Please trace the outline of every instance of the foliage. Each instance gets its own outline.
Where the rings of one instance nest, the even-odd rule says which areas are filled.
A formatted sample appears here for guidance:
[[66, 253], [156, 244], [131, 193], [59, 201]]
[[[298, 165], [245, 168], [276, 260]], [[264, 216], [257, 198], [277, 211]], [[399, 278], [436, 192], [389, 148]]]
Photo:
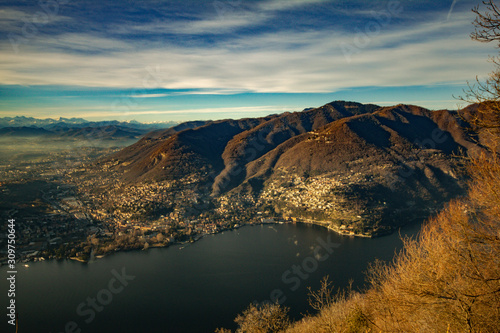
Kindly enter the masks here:
[[256, 305], [252, 304], [241, 314], [235, 320], [239, 327], [236, 332], [239, 333], [274, 333], [283, 332], [289, 325], [290, 321], [288, 317], [288, 309], [277, 304], [272, 304]]

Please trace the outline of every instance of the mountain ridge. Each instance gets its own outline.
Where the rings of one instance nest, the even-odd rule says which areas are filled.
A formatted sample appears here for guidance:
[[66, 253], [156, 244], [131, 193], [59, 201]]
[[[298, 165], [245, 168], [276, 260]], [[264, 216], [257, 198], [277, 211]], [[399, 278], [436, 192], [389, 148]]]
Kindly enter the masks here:
[[173, 121], [150, 123], [141, 123], [134, 120], [128, 121], [120, 121], [116, 120], [104, 121], [91, 121], [81, 118], [69, 118], [59, 117], [58, 119], [48, 118], [43, 119], [23, 116], [18, 116], [14, 117], [6, 117], [0, 118], [0, 128], [10, 127], [9, 128], [27, 127], [42, 128], [49, 131], [57, 129], [63, 129], [93, 127], [99, 128], [109, 126], [118, 126], [125, 127], [137, 130], [143, 130], [148, 131], [166, 128], [178, 125], [178, 123]]
[[[395, 221], [410, 210], [430, 212], [438, 209], [444, 202], [465, 193], [464, 180], [459, 171], [459, 162], [455, 156], [462, 153], [475, 154], [482, 148], [467, 130], [471, 126], [458, 116], [457, 111], [433, 111], [417, 106], [401, 104], [389, 107], [341, 101], [335, 101], [318, 108], [264, 117], [209, 122], [197, 127], [195, 122], [186, 128], [171, 129], [147, 135], [137, 143], [101, 161], [120, 173], [125, 183], [157, 182], [190, 179], [189, 186], [195, 188], [200, 200], [215, 202], [216, 208], [222, 200], [238, 202], [242, 197], [264, 207], [275, 216], [295, 216], [307, 220], [319, 220], [340, 225], [356, 225], [360, 233], [384, 223], [403, 224]], [[292, 198], [286, 193], [296, 193]]]

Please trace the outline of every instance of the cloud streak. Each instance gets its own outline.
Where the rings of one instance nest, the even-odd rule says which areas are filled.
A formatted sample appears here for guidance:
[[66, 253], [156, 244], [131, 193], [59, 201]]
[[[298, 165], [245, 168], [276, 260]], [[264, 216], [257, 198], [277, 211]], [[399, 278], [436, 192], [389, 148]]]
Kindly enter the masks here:
[[447, 16], [447, 17], [448, 22], [453, 12], [455, 6], [457, 2], [457, 0], [453, 0], [453, 1], [451, 5], [450, 9]]
[[324, 3], [328, 2], [325, 0], [271, 0], [260, 4], [259, 7], [261, 10], [268, 11], [276, 11], [294, 9], [298, 7], [311, 6], [318, 4]]

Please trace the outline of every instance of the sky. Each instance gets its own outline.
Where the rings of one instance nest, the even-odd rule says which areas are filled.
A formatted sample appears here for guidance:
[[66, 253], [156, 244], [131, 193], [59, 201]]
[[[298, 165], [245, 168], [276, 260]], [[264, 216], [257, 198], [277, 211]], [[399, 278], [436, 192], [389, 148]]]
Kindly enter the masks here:
[[475, 15], [470, 11], [480, 1], [460, 0], [352, 0], [120, 0], [39, 0], [0, 0], [0, 117], [25, 116], [41, 118], [76, 117], [91, 120], [136, 120], [144, 122], [255, 117], [319, 106], [335, 100], [345, 100], [382, 105], [413, 104], [433, 109], [456, 109], [465, 104], [457, 99], [469, 83], [485, 76], [494, 69], [488, 58], [497, 54], [496, 46], [470, 40]]

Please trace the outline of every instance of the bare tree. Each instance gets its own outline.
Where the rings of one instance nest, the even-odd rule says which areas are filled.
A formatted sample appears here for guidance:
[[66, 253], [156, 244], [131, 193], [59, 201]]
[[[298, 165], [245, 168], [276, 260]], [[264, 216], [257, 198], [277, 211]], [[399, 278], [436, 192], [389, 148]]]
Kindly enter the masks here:
[[290, 321], [288, 317], [288, 308], [275, 304], [271, 304], [257, 305], [251, 304], [244, 312], [235, 319], [235, 321], [239, 326], [236, 332], [239, 333], [275, 333], [282, 332], [290, 325]]
[[472, 11], [476, 14], [476, 18], [474, 22], [476, 29], [471, 35], [472, 39], [482, 42], [489, 42], [496, 41], [500, 42], [500, 10], [498, 6], [491, 0], [487, 1], [483, 1], [483, 3], [486, 7], [486, 12], [482, 13], [479, 6], [475, 7]]
[[[469, 85], [469, 89], [465, 91], [465, 95], [460, 98], [464, 101], [477, 104], [477, 110], [468, 110], [461, 115], [474, 125], [476, 130], [482, 130], [490, 135], [490, 144], [496, 147], [500, 136], [499, 127], [500, 129], [500, 65], [498, 57], [492, 57], [491, 60], [495, 68], [488, 78], [482, 82], [477, 77], [475, 85]], [[482, 2], [486, 7], [486, 13], [481, 13], [479, 5], [472, 10], [477, 15], [474, 23], [475, 27], [475, 31], [471, 34], [471, 38], [480, 42], [496, 42], [500, 44], [500, 8], [491, 0]]]
[[309, 304], [313, 309], [317, 311], [321, 311], [326, 308], [332, 305], [335, 300], [333, 287], [333, 283], [329, 280], [329, 276], [325, 276], [321, 281], [321, 288], [313, 292], [309, 286], [307, 291], [309, 291], [308, 296], [309, 296], [308, 300]]

